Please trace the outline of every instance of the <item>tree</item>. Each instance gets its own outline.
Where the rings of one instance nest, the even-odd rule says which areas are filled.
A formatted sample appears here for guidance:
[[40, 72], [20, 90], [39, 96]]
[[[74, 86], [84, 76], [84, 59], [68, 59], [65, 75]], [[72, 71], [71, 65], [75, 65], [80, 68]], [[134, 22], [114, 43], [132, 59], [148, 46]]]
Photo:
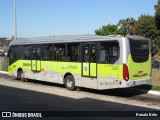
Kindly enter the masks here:
[[120, 19], [118, 25], [123, 28], [124, 28], [125, 32], [125, 34], [133, 35], [131, 34], [133, 34], [134, 26], [134, 25], [136, 21], [135, 19], [131, 17], [131, 18], [124, 19]]
[[156, 27], [155, 21], [155, 17], [153, 16], [147, 15], [143, 14], [145, 15], [141, 15], [137, 21], [135, 22], [134, 27], [133, 33], [136, 35], [144, 36], [151, 39], [155, 39], [157, 36], [159, 32]]
[[157, 51], [160, 50], [160, 36], [157, 36], [157, 38], [155, 38], [155, 42], [156, 46], [155, 47]]
[[13, 39], [7, 40], [7, 38], [3, 37], [1, 38], [0, 39], [0, 45], [1, 47], [5, 46], [9, 46], [9, 44], [12, 40]]
[[158, 0], [157, 6], [156, 4], [155, 7], [155, 22], [156, 26], [159, 31], [159, 34], [155, 40], [156, 44], [156, 50], [160, 50], [160, 0]]
[[118, 30], [118, 25], [114, 25], [108, 24], [109, 25], [102, 26], [100, 29], [96, 30], [95, 31], [96, 35], [100, 35], [104, 36], [109, 35], [124, 35], [125, 32], [124, 29], [120, 28]]
[[155, 6], [155, 22], [158, 29], [160, 30], [160, 0], [158, 0], [158, 4], [156, 5]]

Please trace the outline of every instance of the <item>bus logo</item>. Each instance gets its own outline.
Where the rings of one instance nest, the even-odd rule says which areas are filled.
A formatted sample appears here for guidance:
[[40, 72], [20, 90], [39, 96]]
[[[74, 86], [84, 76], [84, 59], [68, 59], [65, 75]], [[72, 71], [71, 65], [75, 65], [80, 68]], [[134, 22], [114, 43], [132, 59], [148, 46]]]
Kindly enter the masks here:
[[139, 71], [138, 74], [133, 75], [133, 77], [138, 77], [147, 76], [149, 74], [142, 72], [144, 71]]

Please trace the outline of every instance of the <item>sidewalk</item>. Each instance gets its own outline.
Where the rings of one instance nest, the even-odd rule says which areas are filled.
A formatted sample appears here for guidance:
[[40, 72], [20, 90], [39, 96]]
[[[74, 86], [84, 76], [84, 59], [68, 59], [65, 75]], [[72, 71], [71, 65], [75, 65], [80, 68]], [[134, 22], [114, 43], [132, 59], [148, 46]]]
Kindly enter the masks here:
[[[136, 88], [138, 89], [134, 88], [135, 89], [138, 91], [150, 94], [155, 95], [156, 95], [160, 96], [160, 92], [158, 91], [149, 90], [148, 92], [148, 90], [140, 89]], [[2, 71], [0, 71], [0, 73], [4, 74], [8, 74], [8, 72]]]

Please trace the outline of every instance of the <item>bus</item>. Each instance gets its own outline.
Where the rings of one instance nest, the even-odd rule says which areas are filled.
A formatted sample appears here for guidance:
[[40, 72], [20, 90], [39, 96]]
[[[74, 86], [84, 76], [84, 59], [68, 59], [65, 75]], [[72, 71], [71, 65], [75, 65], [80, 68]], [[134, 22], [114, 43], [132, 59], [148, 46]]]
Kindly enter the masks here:
[[139, 36], [107, 36], [85, 35], [81, 35], [79, 36], [59, 36], [36, 38], [27, 38], [17, 39], [12, 41], [9, 46], [9, 63], [8, 72], [9, 74], [18, 78], [23, 81], [30, 79], [55, 83], [62, 84], [69, 90], [74, 90], [78, 87], [90, 88], [99, 90], [119, 88], [125, 88], [138, 85], [147, 84], [151, 82], [151, 54], [150, 50], [149, 39]]

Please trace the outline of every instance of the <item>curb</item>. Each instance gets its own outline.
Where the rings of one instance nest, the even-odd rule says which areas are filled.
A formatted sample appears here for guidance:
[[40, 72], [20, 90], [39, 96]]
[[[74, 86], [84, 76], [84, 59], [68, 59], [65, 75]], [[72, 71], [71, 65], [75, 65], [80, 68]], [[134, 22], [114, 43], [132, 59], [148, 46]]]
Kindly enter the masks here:
[[[149, 94], [156, 95], [160, 96], [160, 92], [158, 91], [148, 90], [135, 88], [134, 89], [140, 92], [143, 92]], [[2, 71], [0, 71], [0, 73], [4, 74], [8, 74], [8, 72]]]
[[151, 90], [147, 92], [149, 93], [147, 94], [151, 94], [160, 96], [160, 92]]
[[8, 72], [2, 71], [0, 71], [0, 73], [4, 74], [8, 74]]
[[132, 88], [135, 90], [139, 92], [146, 93], [148, 94], [160, 96], [160, 92], [158, 91], [148, 90], [136, 88]]

